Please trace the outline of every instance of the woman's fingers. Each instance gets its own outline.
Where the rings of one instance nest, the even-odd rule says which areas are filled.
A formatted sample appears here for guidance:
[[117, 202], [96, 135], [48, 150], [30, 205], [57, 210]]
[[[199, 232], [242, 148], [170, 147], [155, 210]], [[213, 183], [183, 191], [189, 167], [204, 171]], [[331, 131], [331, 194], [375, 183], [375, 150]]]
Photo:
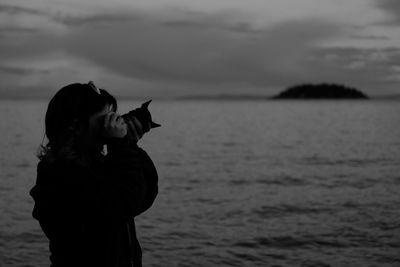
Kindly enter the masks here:
[[136, 117], [133, 117], [132, 120], [135, 126], [135, 128], [137, 132], [140, 137], [140, 139], [143, 135], [144, 134], [143, 130], [143, 126], [140, 122]]
[[107, 127], [112, 124], [113, 124], [113, 120], [115, 120], [115, 117], [118, 115], [114, 112], [110, 112], [106, 114], [105, 117], [104, 122], [104, 126]]
[[103, 125], [105, 129], [109, 124], [111, 113], [107, 113], [104, 117], [104, 123], [103, 121], [104, 125]]
[[114, 127], [117, 125], [117, 121], [119, 114], [117, 113], [112, 113], [110, 117], [110, 124], [113, 128]]
[[144, 134], [142, 125], [138, 119], [134, 117], [130, 117], [126, 120], [116, 112], [110, 112], [105, 115], [104, 126], [108, 132], [110, 132], [112, 136], [125, 136], [126, 133], [135, 143], [142, 138], [143, 134]]
[[104, 126], [106, 126], [110, 125], [115, 126], [116, 123], [120, 123], [124, 121], [123, 120], [121, 116], [118, 113], [114, 112], [110, 112], [105, 115], [104, 124]]
[[135, 126], [134, 122], [130, 119], [127, 121], [128, 128], [129, 126], [130, 131], [127, 131], [130, 133], [130, 137], [136, 142], [142, 137], [140, 136], [136, 126]]
[[117, 122], [121, 122], [120, 123], [122, 122], [125, 123], [122, 117], [120, 116], [117, 117]]
[[107, 135], [111, 137], [124, 137], [127, 133], [127, 126], [126, 124], [119, 114], [115, 112], [110, 112], [105, 115], [104, 122], [104, 128], [106, 132]]

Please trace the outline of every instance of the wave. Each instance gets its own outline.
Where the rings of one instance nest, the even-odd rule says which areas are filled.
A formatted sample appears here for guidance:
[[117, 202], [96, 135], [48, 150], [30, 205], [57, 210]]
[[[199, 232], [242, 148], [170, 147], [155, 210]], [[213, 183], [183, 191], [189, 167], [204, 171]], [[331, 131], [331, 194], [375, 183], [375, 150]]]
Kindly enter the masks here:
[[251, 212], [262, 218], [276, 218], [278, 217], [289, 216], [307, 214], [319, 214], [326, 213], [333, 214], [339, 210], [329, 207], [311, 207], [313, 206], [308, 207], [292, 205], [284, 204], [275, 206], [271, 206], [265, 205], [255, 209]]
[[308, 165], [315, 165], [338, 166], [343, 166], [341, 165], [352, 167], [363, 167], [377, 164], [381, 165], [386, 164], [393, 164], [393, 159], [389, 158], [376, 158], [370, 159], [360, 158], [338, 159], [333, 159], [316, 155], [311, 156], [303, 158], [300, 163], [302, 163]]
[[232, 245], [236, 247], [253, 248], [270, 248], [287, 249], [307, 247], [307, 248], [316, 247], [343, 248], [354, 246], [349, 242], [345, 240], [341, 241], [333, 239], [321, 239], [321, 237], [314, 236], [306, 237], [282, 236], [276, 236], [274, 237], [263, 237], [255, 238], [251, 241], [237, 242]]

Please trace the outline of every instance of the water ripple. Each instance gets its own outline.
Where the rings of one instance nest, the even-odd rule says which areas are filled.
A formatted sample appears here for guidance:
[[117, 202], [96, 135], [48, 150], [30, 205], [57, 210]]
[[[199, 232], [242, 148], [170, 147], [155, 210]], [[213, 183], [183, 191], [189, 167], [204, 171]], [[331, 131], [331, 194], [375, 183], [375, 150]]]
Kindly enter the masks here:
[[327, 213], [332, 214], [338, 211], [334, 209], [329, 207], [303, 207], [299, 205], [280, 204], [280, 205], [273, 206], [265, 205], [255, 209], [254, 208], [252, 212], [262, 218], [280, 217], [285, 216], [290, 216], [306, 214], [320, 214]]

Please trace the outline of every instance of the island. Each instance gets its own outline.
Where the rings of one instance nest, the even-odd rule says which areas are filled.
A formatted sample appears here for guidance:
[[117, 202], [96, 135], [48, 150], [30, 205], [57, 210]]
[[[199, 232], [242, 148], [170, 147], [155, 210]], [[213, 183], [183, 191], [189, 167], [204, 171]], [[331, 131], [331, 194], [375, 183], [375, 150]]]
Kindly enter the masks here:
[[289, 88], [275, 96], [272, 97], [272, 99], [370, 99], [367, 95], [360, 91], [354, 88], [336, 84], [331, 84], [323, 83], [321, 84], [307, 84], [297, 85]]

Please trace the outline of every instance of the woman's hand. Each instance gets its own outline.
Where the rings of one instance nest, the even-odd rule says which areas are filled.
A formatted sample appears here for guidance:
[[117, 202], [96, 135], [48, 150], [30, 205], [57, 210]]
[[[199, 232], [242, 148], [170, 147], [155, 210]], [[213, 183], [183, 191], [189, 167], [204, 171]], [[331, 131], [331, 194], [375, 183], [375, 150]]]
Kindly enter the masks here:
[[114, 137], [121, 138], [125, 137], [127, 133], [127, 126], [125, 122], [121, 116], [118, 113], [114, 112], [110, 112], [105, 115], [104, 120], [104, 135], [106, 138], [110, 137]]
[[132, 142], [137, 143], [142, 137], [144, 133], [143, 131], [143, 127], [139, 120], [137, 118], [130, 116], [129, 118], [125, 120], [125, 122], [127, 125], [128, 130], [127, 133], [128, 137]]
[[126, 136], [132, 142], [136, 143], [140, 140], [143, 135], [143, 128], [139, 120], [134, 117], [130, 117], [126, 120], [117, 113], [115, 112], [110, 112], [105, 115], [104, 122], [104, 129], [106, 137], [112, 137], [123, 138]]

